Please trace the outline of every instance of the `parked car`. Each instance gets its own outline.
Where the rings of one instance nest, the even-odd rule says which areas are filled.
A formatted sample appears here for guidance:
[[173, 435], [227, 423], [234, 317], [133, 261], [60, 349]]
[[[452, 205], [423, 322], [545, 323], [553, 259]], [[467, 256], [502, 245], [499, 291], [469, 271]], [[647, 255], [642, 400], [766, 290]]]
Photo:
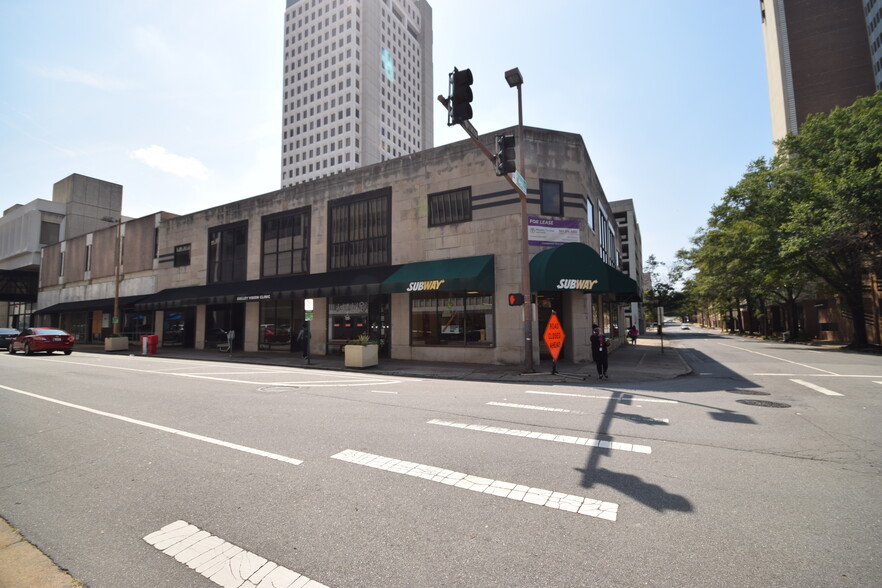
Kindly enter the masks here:
[[72, 353], [75, 337], [64, 330], [44, 327], [33, 327], [25, 329], [11, 341], [8, 350], [10, 354], [14, 354], [18, 351], [22, 351], [28, 355], [38, 352], [45, 352], [50, 354], [54, 351], [62, 351], [67, 355]]
[[19, 334], [19, 330], [8, 328], [0, 328], [0, 348], [9, 349], [10, 342]]

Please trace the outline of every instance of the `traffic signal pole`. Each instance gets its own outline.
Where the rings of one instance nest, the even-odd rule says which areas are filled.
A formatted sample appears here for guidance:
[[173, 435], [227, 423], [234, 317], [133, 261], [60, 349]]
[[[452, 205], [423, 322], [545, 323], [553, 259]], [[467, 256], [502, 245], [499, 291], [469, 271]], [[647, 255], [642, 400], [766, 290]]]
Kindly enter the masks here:
[[[527, 195], [513, 178], [511, 173], [507, 173], [503, 176], [520, 197], [521, 211], [521, 266], [522, 290], [525, 298], [523, 314], [524, 348], [524, 373], [535, 373], [532, 336], [533, 326], [532, 314], [533, 314], [529, 266], [529, 252], [527, 218]], [[510, 86], [517, 85], [518, 95], [518, 107], [517, 170], [524, 178], [524, 137], [522, 99], [521, 87], [523, 80], [519, 72], [515, 69], [505, 73]], [[447, 125], [459, 124], [466, 132], [473, 142], [495, 166], [496, 156], [480, 141], [477, 130], [468, 120], [454, 120]], [[450, 115], [452, 107], [451, 99], [439, 94], [437, 98]], [[516, 81], [509, 80], [509, 73], [517, 73]], [[459, 72], [455, 69], [451, 77]]]

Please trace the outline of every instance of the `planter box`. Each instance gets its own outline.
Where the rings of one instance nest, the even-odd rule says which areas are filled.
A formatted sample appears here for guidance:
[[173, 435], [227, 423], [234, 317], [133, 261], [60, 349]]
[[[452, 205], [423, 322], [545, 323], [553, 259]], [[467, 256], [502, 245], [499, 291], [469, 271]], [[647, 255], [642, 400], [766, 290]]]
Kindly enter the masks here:
[[105, 352], [119, 351], [127, 351], [129, 347], [129, 341], [127, 337], [108, 337], [104, 339]]
[[349, 367], [364, 368], [378, 365], [378, 345], [373, 344], [369, 345], [354, 345], [350, 344], [344, 346], [344, 363], [345, 367]]

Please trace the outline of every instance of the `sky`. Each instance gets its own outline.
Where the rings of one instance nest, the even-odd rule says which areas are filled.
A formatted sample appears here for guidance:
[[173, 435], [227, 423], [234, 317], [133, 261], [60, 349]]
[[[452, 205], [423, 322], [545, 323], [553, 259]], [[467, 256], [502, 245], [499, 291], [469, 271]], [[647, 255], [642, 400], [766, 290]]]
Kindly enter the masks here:
[[[160, 211], [186, 214], [280, 189], [284, 0], [0, 0], [0, 211], [41, 198], [51, 201], [53, 184], [75, 172], [123, 185], [123, 215], [135, 218]], [[652, 255], [669, 265], [708, 219], [710, 210], [741, 177], [750, 161], [773, 152], [759, 4], [754, 1], [710, 0], [429, 0], [433, 14], [433, 96], [447, 93], [448, 73], [455, 67], [473, 71], [473, 124], [481, 134], [517, 124], [517, 90], [508, 87], [503, 72], [516, 66], [522, 71], [524, 125], [581, 134], [608, 200], [633, 199], [642, 236], [644, 260]], [[433, 101], [435, 147], [468, 138], [459, 126], [447, 127], [445, 109]]]

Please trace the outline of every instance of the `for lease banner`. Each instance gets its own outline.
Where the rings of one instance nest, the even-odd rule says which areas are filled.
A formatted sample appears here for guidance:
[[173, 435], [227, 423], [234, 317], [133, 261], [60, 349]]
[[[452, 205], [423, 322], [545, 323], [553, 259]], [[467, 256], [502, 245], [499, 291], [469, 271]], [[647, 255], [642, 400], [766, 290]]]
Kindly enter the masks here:
[[553, 246], [580, 241], [579, 226], [579, 221], [574, 219], [555, 219], [532, 216], [528, 218], [528, 244], [538, 246]]

